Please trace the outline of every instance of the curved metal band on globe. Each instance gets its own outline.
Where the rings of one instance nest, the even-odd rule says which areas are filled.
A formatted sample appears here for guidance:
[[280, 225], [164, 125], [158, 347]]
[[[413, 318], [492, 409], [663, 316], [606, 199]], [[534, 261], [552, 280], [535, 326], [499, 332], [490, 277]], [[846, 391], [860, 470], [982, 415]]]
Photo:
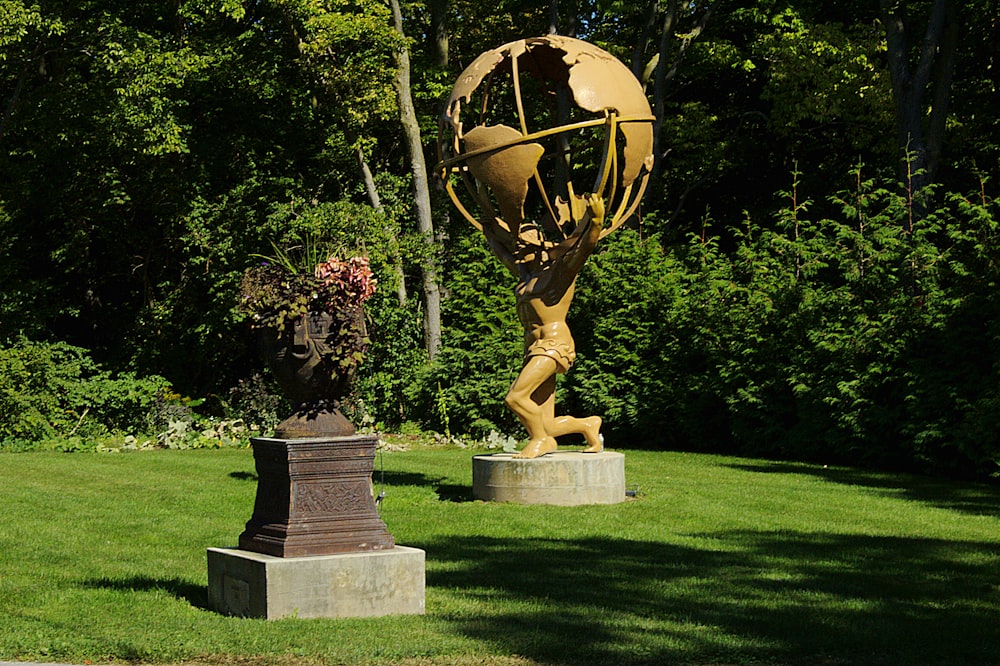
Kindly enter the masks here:
[[[614, 202], [617, 196], [617, 179], [609, 179], [610, 174], [616, 167], [618, 160], [617, 151], [612, 149], [616, 141], [619, 125], [631, 123], [653, 123], [656, 116], [644, 115], [619, 116], [613, 112], [602, 117], [529, 133], [523, 133], [518, 138], [463, 153], [458, 145], [453, 146], [457, 155], [440, 161], [437, 166], [438, 174], [450, 199], [464, 218], [479, 231], [483, 230], [482, 223], [467, 208], [456, 191], [449, 175], [456, 175], [461, 178], [466, 190], [472, 198], [477, 200], [482, 210], [490, 210], [490, 206], [481, 200], [479, 190], [469, 179], [467, 159], [494, 154], [509, 148], [537, 140], [586, 128], [607, 125], [609, 129], [605, 141], [604, 156], [593, 191], [603, 196], [610, 180], [612, 189], [608, 202]], [[601, 233], [600, 238], [604, 238], [615, 230], [635, 213], [648, 185], [649, 171], [645, 169], [638, 179], [628, 184], [624, 189], [617, 207], [609, 217], [608, 223]], [[496, 222], [502, 227], [506, 226], [506, 221], [496, 217]]]
[[442, 160], [438, 165], [443, 174], [459, 172], [461, 168], [453, 166], [471, 158], [495, 152], [530, 141], [595, 126], [607, 124], [614, 125], [632, 122], [655, 122], [655, 116], [647, 115], [620, 117], [612, 113], [605, 118], [598, 118], [557, 127], [521, 135], [518, 139], [492, 145], [472, 151], [465, 152], [450, 158]]

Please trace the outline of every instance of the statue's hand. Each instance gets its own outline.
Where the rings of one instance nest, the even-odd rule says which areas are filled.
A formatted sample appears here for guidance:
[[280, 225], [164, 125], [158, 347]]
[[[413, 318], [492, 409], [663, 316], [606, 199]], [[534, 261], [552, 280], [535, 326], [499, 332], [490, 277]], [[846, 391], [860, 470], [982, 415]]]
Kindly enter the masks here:
[[595, 194], [587, 194], [588, 206], [591, 212], [592, 218], [591, 224], [598, 228], [603, 228], [605, 217], [605, 204], [602, 196]]

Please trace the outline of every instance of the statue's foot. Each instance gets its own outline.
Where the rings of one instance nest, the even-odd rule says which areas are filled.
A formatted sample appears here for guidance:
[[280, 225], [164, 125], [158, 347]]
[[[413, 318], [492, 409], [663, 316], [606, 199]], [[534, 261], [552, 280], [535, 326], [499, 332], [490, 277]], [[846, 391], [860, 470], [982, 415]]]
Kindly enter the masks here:
[[583, 419], [584, 428], [583, 433], [588, 446], [582, 451], [586, 453], [594, 453], [603, 451], [604, 447], [604, 439], [602, 434], [600, 434], [600, 428], [602, 424], [602, 419], [598, 416], [594, 416]]
[[524, 459], [536, 458], [557, 450], [557, 441], [552, 437], [546, 437], [531, 440], [522, 451], [513, 455], [513, 458]]

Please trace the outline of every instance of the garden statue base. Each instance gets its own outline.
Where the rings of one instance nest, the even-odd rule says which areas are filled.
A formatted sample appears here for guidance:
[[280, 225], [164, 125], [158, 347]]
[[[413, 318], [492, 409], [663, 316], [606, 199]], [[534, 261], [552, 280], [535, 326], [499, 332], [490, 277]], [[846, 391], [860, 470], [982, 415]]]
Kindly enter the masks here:
[[321, 618], [371, 617], [388, 615], [423, 614], [425, 607], [425, 552], [419, 549], [398, 546], [385, 550], [310, 557], [284, 558], [236, 549], [214, 548], [207, 549], [209, 606], [220, 613], [244, 617], [275, 619], [284, 617]]
[[255, 438], [251, 440], [258, 477], [257, 491], [253, 514], [239, 538], [239, 549], [285, 558], [383, 550], [394, 548], [394, 539], [377, 513], [371, 482], [377, 437], [368, 435], [298, 439]]
[[567, 506], [620, 503], [625, 500], [624, 454], [614, 452], [588, 453], [569, 451], [557, 451], [537, 458], [527, 459], [514, 458], [512, 453], [473, 456], [473, 497], [480, 500], [526, 504], [543, 504]]
[[377, 512], [371, 484], [377, 438], [368, 434], [296, 439], [252, 438], [258, 484], [253, 514], [239, 538], [239, 548], [208, 548], [209, 606], [217, 611], [229, 615], [274, 619], [282, 617], [366, 617], [397, 614], [420, 614], [424, 612], [425, 555], [423, 550], [397, 546]]

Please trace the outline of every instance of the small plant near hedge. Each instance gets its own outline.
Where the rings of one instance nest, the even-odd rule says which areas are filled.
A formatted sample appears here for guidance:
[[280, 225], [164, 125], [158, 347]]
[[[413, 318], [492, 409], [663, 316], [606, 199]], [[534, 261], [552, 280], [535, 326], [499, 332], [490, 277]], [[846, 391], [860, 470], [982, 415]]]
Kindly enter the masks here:
[[5, 417], [0, 423], [0, 450], [16, 452], [29, 450], [86, 451], [125, 451], [160, 447], [177, 449], [246, 446], [250, 437], [266, 433], [277, 421], [280, 400], [267, 390], [261, 377], [252, 377], [230, 392], [230, 398], [246, 414], [227, 414], [222, 417], [200, 415], [196, 410], [205, 400], [184, 397], [174, 392], [164, 378], [157, 376], [139, 377], [132, 373], [113, 374], [101, 368], [85, 349], [60, 342], [44, 342], [21, 339], [11, 345], [0, 348], [0, 411]]
[[159, 393], [167, 388], [167, 381], [159, 376], [139, 377], [132, 373], [113, 374], [101, 368], [90, 356], [87, 350], [61, 342], [43, 342], [20, 339], [11, 345], [0, 348], [0, 412], [5, 416], [0, 422], [0, 448], [18, 450], [32, 447], [32, 443], [49, 443], [48, 448], [82, 447], [84, 441], [106, 438], [117, 432], [140, 432], [145, 429], [147, 417]]
[[176, 420], [169, 423], [167, 429], [157, 434], [157, 441], [161, 447], [171, 449], [216, 448], [246, 445], [249, 437], [261, 434], [257, 426], [247, 426], [242, 419], [227, 419], [217, 420], [212, 418], [200, 424], [190, 421]]

